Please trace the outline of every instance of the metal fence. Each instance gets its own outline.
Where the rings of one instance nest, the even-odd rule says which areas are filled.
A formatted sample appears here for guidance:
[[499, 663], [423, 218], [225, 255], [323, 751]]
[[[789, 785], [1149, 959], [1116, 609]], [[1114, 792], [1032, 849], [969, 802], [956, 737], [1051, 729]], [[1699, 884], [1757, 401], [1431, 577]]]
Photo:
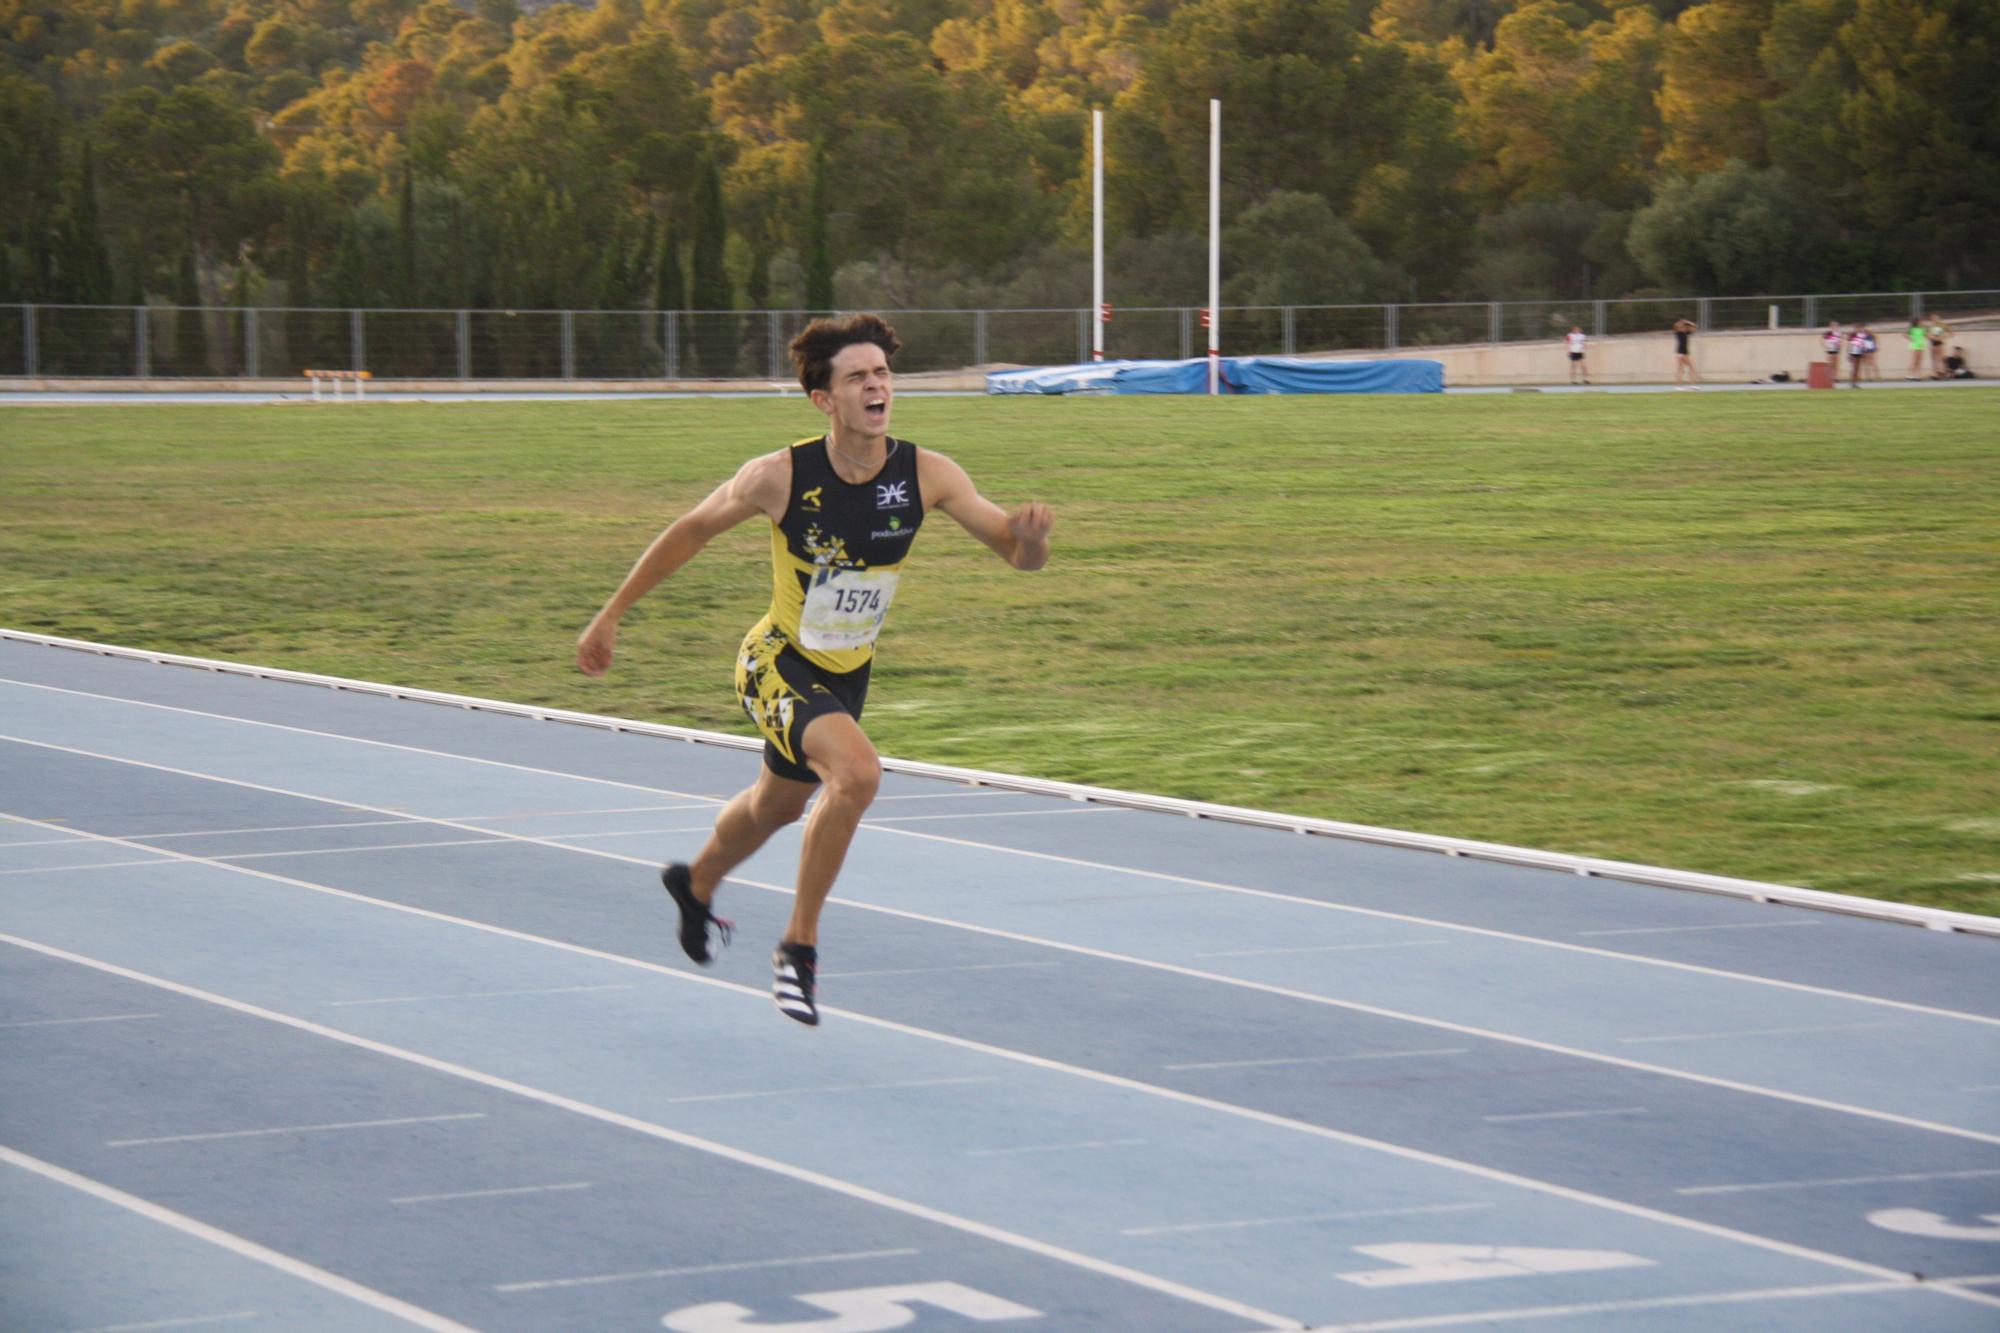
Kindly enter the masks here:
[[[810, 315], [796, 310], [731, 312], [124, 307], [39, 305], [0, 306], [0, 375], [39, 378], [290, 378], [310, 369], [366, 371], [379, 380], [582, 380], [789, 379], [786, 346]], [[1552, 340], [1577, 325], [1596, 338], [1660, 331], [1685, 316], [1707, 331], [1817, 328], [1830, 319], [1891, 324], [1921, 315], [1990, 320], [2000, 313], [2000, 290], [1737, 297], [1222, 308], [1222, 349], [1232, 355], [1415, 351], [1430, 347]], [[1089, 308], [885, 311], [905, 343], [896, 367], [907, 373], [1003, 364], [1042, 365], [1089, 361], [1093, 329]], [[1117, 309], [1105, 329], [1106, 356], [1124, 359], [1184, 359], [1206, 351], [1199, 307]]]

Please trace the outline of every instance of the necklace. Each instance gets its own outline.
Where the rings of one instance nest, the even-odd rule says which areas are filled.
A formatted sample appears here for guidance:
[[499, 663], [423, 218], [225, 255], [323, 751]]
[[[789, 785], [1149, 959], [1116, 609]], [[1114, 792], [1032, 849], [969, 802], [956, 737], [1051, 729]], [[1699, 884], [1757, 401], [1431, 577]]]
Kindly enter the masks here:
[[[871, 473], [880, 467], [881, 463], [865, 458], [858, 458], [842, 449], [833, 441], [833, 437], [830, 432], [825, 438], [829, 451], [835, 456], [846, 461], [854, 468]], [[882, 462], [886, 462], [893, 454], [896, 442], [892, 439], [884, 456]]]

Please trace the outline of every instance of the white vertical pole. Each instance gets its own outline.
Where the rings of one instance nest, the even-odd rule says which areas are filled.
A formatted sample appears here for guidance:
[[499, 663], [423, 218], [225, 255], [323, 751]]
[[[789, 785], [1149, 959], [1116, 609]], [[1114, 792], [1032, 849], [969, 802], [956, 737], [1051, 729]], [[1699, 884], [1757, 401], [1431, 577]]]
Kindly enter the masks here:
[[1094, 335], [1092, 361], [1101, 361], [1104, 355], [1103, 230], [1103, 111], [1095, 108], [1092, 112], [1093, 158], [1093, 282], [1092, 294]]
[[1210, 204], [1208, 368], [1208, 393], [1213, 396], [1219, 392], [1220, 323], [1219, 300], [1219, 245], [1221, 134], [1221, 105], [1218, 98], [1210, 100], [1211, 139], [1210, 150]]

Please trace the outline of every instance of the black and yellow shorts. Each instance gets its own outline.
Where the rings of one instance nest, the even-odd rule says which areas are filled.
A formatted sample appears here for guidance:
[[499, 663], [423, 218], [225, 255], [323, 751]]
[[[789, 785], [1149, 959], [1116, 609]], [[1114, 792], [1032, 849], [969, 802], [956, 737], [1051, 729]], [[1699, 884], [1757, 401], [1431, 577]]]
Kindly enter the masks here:
[[765, 738], [764, 763], [776, 776], [816, 784], [820, 779], [806, 763], [800, 742], [807, 725], [818, 716], [839, 712], [859, 720], [866, 696], [871, 662], [845, 674], [826, 671], [807, 660], [780, 631], [761, 624], [745, 638], [738, 655], [735, 680], [741, 706]]

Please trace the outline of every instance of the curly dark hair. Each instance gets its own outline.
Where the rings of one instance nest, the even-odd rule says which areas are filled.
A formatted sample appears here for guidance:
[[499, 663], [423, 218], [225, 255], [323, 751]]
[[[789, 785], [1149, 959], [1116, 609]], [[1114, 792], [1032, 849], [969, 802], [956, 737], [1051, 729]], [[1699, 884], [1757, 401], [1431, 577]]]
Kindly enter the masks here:
[[891, 358], [902, 346], [894, 328], [876, 314], [860, 313], [841, 319], [818, 318], [814, 320], [790, 342], [789, 350], [801, 384], [807, 393], [830, 388], [832, 359], [844, 348], [857, 344], [872, 344], [881, 348], [885, 356]]

